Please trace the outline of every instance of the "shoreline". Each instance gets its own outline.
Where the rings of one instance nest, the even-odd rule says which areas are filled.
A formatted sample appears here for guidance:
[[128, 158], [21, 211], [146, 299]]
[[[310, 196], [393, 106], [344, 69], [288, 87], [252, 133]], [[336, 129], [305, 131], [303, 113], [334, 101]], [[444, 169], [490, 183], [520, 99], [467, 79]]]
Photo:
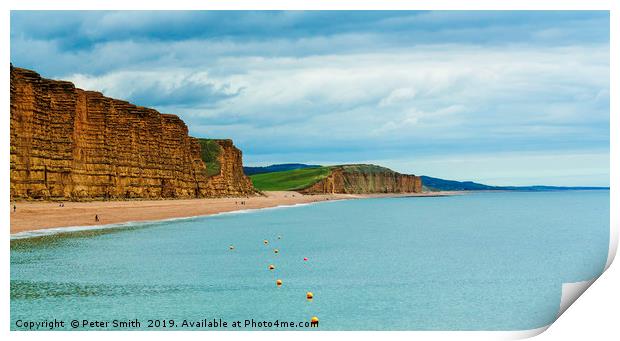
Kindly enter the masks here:
[[[240, 212], [260, 209], [293, 206], [335, 200], [363, 199], [369, 198], [414, 197], [432, 197], [462, 194], [457, 192], [396, 193], [384, 194], [329, 194], [305, 195], [292, 191], [266, 191], [263, 196], [220, 198], [159, 200], [66, 202], [62, 208], [59, 202], [45, 201], [41, 202], [21, 201], [16, 202], [17, 210], [13, 212], [11, 204], [10, 221], [10, 231], [11, 239], [34, 237], [49, 234], [81, 230], [111, 228], [118, 226], [181, 219], [187, 219], [218, 214]], [[95, 215], [99, 216], [99, 221], [95, 221]]]

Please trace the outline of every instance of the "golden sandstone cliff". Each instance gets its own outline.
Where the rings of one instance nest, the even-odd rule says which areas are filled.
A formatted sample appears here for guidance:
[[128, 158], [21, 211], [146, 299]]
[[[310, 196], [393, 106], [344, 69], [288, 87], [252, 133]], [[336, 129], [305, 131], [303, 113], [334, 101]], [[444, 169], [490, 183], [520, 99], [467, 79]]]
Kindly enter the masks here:
[[402, 174], [383, 167], [372, 165], [344, 165], [331, 167], [329, 176], [300, 191], [306, 194], [333, 193], [359, 194], [366, 193], [421, 193], [423, 190], [421, 178], [414, 175]]
[[12, 199], [52, 199], [65, 200], [151, 198], [192, 198], [249, 195], [255, 192], [251, 182], [243, 172], [241, 151], [234, 146], [231, 140], [204, 140], [188, 136], [188, 128], [181, 119], [174, 115], [160, 113], [152, 109], [137, 106], [127, 102], [106, 97], [100, 93], [78, 89], [70, 82], [45, 79], [35, 72], [11, 66], [10, 93], [10, 178]]

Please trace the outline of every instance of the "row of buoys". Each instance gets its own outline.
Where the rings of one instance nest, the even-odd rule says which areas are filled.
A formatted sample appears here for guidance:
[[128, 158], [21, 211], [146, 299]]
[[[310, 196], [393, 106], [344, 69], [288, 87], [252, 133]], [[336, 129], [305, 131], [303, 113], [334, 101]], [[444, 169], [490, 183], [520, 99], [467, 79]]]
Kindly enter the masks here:
[[[312, 301], [315, 295], [311, 292], [309, 290], [306, 294], [306, 298], [308, 301]], [[317, 316], [312, 316], [310, 321], [313, 326], [318, 324], [319, 320]], [[276, 279], [276, 285], [278, 288], [282, 286], [284, 284], [283, 283], [282, 279]], [[275, 265], [273, 264], [269, 264], [268, 269], [271, 271], [275, 270]], [[273, 251], [275, 254], [279, 254], [279, 249], [275, 247]], [[263, 240], [264, 245], [268, 245], [269, 243], [267, 239]], [[308, 261], [308, 257], [304, 257], [303, 259], [304, 261]], [[281, 235], [278, 235], [277, 238], [279, 240], [281, 239]]]
[[[311, 292], [309, 290], [306, 294], [306, 298], [308, 301], [312, 301], [315, 295]], [[314, 316], [311, 319], [311, 325], [317, 325], [319, 321], [318, 317]], [[283, 283], [282, 279], [276, 279], [276, 286], [280, 288], [283, 284]], [[268, 269], [273, 272], [276, 268], [274, 264], [269, 264]], [[229, 250], [233, 251], [234, 249], [235, 251], [235, 246], [232, 244], [229, 245]], [[279, 249], [275, 247], [273, 251], [275, 254], [279, 254]], [[268, 245], [269, 241], [266, 239], [264, 240], [263, 241], [264, 245]], [[276, 238], [280, 241], [281, 237], [279, 234]], [[303, 259], [304, 261], [308, 261], [308, 257], [304, 257]]]

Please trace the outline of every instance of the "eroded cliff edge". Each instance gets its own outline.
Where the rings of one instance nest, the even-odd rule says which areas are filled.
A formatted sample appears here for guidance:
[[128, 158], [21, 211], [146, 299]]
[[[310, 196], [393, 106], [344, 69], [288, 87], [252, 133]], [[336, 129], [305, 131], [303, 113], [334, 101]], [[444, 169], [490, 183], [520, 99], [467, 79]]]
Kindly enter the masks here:
[[419, 176], [399, 173], [384, 167], [373, 165], [344, 165], [330, 167], [330, 172], [326, 177], [310, 186], [299, 191], [305, 194], [334, 193], [358, 194], [377, 193], [421, 193], [423, 190], [422, 181]]
[[[174, 115], [160, 113], [153, 109], [137, 106], [127, 102], [106, 97], [100, 93], [77, 88], [70, 82], [45, 79], [33, 71], [11, 66], [10, 93], [10, 178], [12, 199], [56, 199], [61, 200], [155, 198], [194, 198], [249, 195], [255, 192], [250, 180], [243, 172], [241, 151], [234, 146], [231, 140], [213, 140], [197, 139], [189, 136], [187, 127], [181, 119]], [[205, 146], [210, 147], [210, 154], [204, 151]]]

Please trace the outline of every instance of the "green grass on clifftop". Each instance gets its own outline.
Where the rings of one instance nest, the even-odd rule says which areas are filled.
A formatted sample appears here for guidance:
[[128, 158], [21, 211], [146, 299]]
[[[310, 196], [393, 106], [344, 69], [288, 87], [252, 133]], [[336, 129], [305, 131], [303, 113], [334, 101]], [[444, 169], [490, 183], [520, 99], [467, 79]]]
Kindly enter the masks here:
[[215, 140], [209, 139], [200, 138], [199, 141], [201, 148], [201, 157], [205, 164], [207, 168], [207, 172], [208, 176], [219, 175], [221, 166], [218, 158], [221, 152], [222, 148]]
[[262, 191], [295, 190], [303, 189], [315, 183], [328, 176], [330, 172], [330, 167], [317, 167], [315, 168], [308, 168], [285, 171], [257, 174], [250, 176], [255, 188]]
[[383, 173], [394, 173], [394, 171], [388, 168], [376, 165], [368, 164], [351, 164], [347, 165], [343, 165], [341, 166], [345, 172], [356, 173], [368, 174]]

